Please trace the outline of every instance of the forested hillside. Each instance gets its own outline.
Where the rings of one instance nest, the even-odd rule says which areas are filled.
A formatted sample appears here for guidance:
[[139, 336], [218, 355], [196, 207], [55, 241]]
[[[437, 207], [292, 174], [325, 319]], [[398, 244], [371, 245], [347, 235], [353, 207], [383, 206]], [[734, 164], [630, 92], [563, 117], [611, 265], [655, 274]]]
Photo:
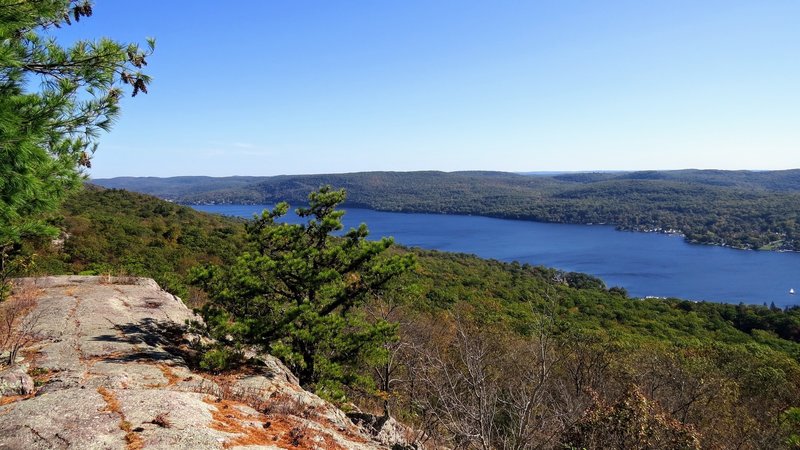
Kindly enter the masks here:
[[109, 179], [98, 180], [97, 184], [108, 188], [125, 189], [129, 191], [137, 192], [156, 196], [160, 198], [171, 200], [179, 200], [184, 197], [204, 194], [213, 192], [213, 195], [219, 195], [223, 192], [237, 193], [237, 195], [244, 195], [248, 188], [266, 180], [268, 177], [229, 177], [219, 178], [203, 176], [185, 176], [181, 177], [162, 178], [154, 177], [120, 177]]
[[[347, 397], [369, 411], [385, 408], [395, 416], [424, 428], [430, 440], [455, 446], [466, 432], [485, 438], [496, 447], [515, 442], [545, 449], [605, 440], [643, 427], [655, 446], [680, 443], [676, 448], [782, 448], [796, 430], [786, 411], [795, 406], [800, 395], [800, 310], [655, 299], [629, 299], [622, 288], [607, 289], [601, 281], [586, 275], [480, 259], [473, 256], [396, 248], [393, 252], [412, 253], [418, 261], [414, 270], [395, 281], [388, 293], [362, 308], [366, 317], [382, 317], [399, 326], [397, 338], [386, 347], [388, 358], [359, 362], [367, 382], [351, 386]], [[244, 222], [213, 216], [147, 196], [116, 190], [88, 189], [65, 204], [60, 221], [68, 233], [62, 251], [43, 241], [34, 248], [40, 255], [32, 273], [85, 272], [151, 276], [198, 307], [205, 301], [205, 294], [187, 286], [187, 268], [203, 261], [229, 264], [244, 248]], [[484, 416], [488, 429], [473, 420]]]
[[593, 224], [613, 224], [623, 230], [681, 232], [690, 242], [766, 250], [800, 250], [800, 170], [768, 172], [686, 170], [619, 173], [587, 173], [535, 176], [496, 172], [375, 172], [323, 175], [281, 176], [256, 179], [185, 177], [162, 179], [125, 179], [95, 180], [101, 185], [130, 189], [149, 193], [178, 202], [190, 204], [225, 203], [270, 203], [282, 200], [302, 202], [309, 191], [327, 184], [348, 190], [348, 205], [386, 211], [484, 215], [494, 217], [564, 223]]
[[32, 274], [55, 274], [64, 273], [87, 274], [125, 274], [152, 277], [164, 288], [182, 297], [189, 296], [189, 287], [185, 280], [187, 270], [198, 263], [207, 262], [225, 263], [231, 261], [241, 247], [243, 234], [242, 221], [203, 213], [149, 196], [121, 190], [98, 188], [90, 185], [82, 192], [67, 199], [59, 216], [52, 221], [64, 230], [60, 239], [61, 244], [52, 247], [49, 240], [29, 243], [37, 254]]
[[[429, 450], [599, 450], [800, 449], [800, 306], [726, 304], [657, 297], [634, 298], [624, 289], [587, 274], [397, 245], [392, 239], [369, 235], [368, 223], [344, 230], [347, 209], [466, 215], [556, 223], [613, 225], [622, 230], [683, 235], [688, 242], [769, 251], [800, 251], [800, 169], [775, 171], [694, 170], [528, 174], [482, 171], [373, 172], [275, 176], [114, 178], [86, 183], [88, 173], [251, 173], [255, 170], [342, 171], [360, 167], [636, 167], [647, 161], [665, 167], [791, 167], [798, 161], [785, 150], [798, 142], [792, 119], [800, 93], [795, 87], [798, 2], [749, 2], [743, 5], [649, 2], [532, 2], [451, 4], [447, 2], [250, 2], [245, 9], [210, 2], [133, 4], [84, 0], [0, 1], [0, 448], [283, 448]], [[574, 242], [593, 251], [584, 259], [557, 243], [543, 249], [566, 267], [595, 267], [614, 258], [610, 248], [649, 254], [596, 273], [653, 284], [692, 271], [686, 287], [720, 284], [731, 297], [748, 288], [728, 281], [737, 267], [727, 255], [766, 256], [717, 248], [713, 264], [683, 252], [580, 235]], [[442, 226], [440, 231], [487, 246], [502, 243], [510, 260], [528, 240], [553, 238]], [[780, 280], [764, 289], [742, 276], [758, 295], [795, 295], [791, 255], [772, 254]], [[248, 220], [199, 212], [187, 204], [263, 204], [267, 209]], [[168, 41], [163, 61], [152, 37], [139, 43], [95, 34], [103, 29], [128, 38], [146, 29]], [[117, 123], [122, 107], [152, 91], [118, 135], [99, 141]], [[95, 151], [115, 148], [119, 151], [94, 161]], [[487, 142], [501, 150], [487, 157]]]

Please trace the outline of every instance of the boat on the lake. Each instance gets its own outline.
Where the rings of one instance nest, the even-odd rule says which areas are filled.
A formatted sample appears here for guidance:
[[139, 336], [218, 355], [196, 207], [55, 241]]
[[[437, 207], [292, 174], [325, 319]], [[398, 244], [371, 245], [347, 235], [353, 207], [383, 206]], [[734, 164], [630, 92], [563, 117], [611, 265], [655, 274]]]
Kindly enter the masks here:
[[794, 295], [795, 295], [795, 291], [792, 287], [791, 289], [790, 287], [789, 294]]

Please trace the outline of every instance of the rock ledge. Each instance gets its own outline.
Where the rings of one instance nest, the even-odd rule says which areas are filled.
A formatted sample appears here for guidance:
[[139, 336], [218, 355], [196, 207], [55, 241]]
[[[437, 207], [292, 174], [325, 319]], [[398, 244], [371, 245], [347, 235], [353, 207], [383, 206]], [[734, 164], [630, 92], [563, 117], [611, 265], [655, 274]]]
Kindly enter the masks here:
[[213, 376], [190, 371], [181, 348], [184, 338], [182, 325], [194, 315], [178, 298], [160, 289], [153, 280], [143, 278], [60, 276], [16, 280], [15, 294], [35, 292], [36, 303], [27, 316], [36, 318], [37, 340], [19, 353], [25, 358], [0, 373], [1, 382], [10, 388], [0, 393], [0, 449], [46, 449], [69, 448], [92, 449], [162, 449], [281, 448], [362, 449], [389, 448], [353, 424], [340, 410], [298, 386], [295, 378], [278, 360], [267, 358], [262, 372], [236, 376]]

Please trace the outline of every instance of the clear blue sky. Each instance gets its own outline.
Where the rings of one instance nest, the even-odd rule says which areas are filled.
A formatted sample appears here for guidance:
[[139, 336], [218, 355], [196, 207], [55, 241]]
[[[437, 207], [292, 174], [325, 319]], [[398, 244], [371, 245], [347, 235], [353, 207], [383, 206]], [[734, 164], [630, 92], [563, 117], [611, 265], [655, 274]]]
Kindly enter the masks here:
[[439, 1], [153, 1], [95, 1], [95, 16], [63, 32], [68, 37], [105, 35], [130, 42], [153, 36], [158, 44], [148, 69], [154, 78], [149, 95], [125, 100], [119, 124], [102, 139], [91, 176], [259, 175], [387, 170], [459, 170], [478, 169], [516, 171], [706, 168], [741, 169], [782, 169], [800, 166], [800, 1]]

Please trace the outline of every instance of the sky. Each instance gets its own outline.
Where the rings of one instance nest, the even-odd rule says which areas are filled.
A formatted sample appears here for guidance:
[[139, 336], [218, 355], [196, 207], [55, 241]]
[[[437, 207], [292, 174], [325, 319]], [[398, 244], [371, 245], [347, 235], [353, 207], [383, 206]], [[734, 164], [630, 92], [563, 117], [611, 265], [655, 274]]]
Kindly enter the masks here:
[[447, 1], [443, 0], [357, 1], [121, 1], [95, 0], [94, 16], [57, 33], [61, 40], [105, 36], [128, 42], [155, 36], [157, 44], [146, 71], [154, 77], [148, 94], [124, 99], [120, 121], [110, 133], [103, 135], [90, 172], [91, 177], [205, 175], [214, 176], [331, 173], [377, 170], [439, 170], [566, 171], [704, 168], [766, 170], [800, 168], [800, 1], [685, 1], [653, 2], [637, 0]]

